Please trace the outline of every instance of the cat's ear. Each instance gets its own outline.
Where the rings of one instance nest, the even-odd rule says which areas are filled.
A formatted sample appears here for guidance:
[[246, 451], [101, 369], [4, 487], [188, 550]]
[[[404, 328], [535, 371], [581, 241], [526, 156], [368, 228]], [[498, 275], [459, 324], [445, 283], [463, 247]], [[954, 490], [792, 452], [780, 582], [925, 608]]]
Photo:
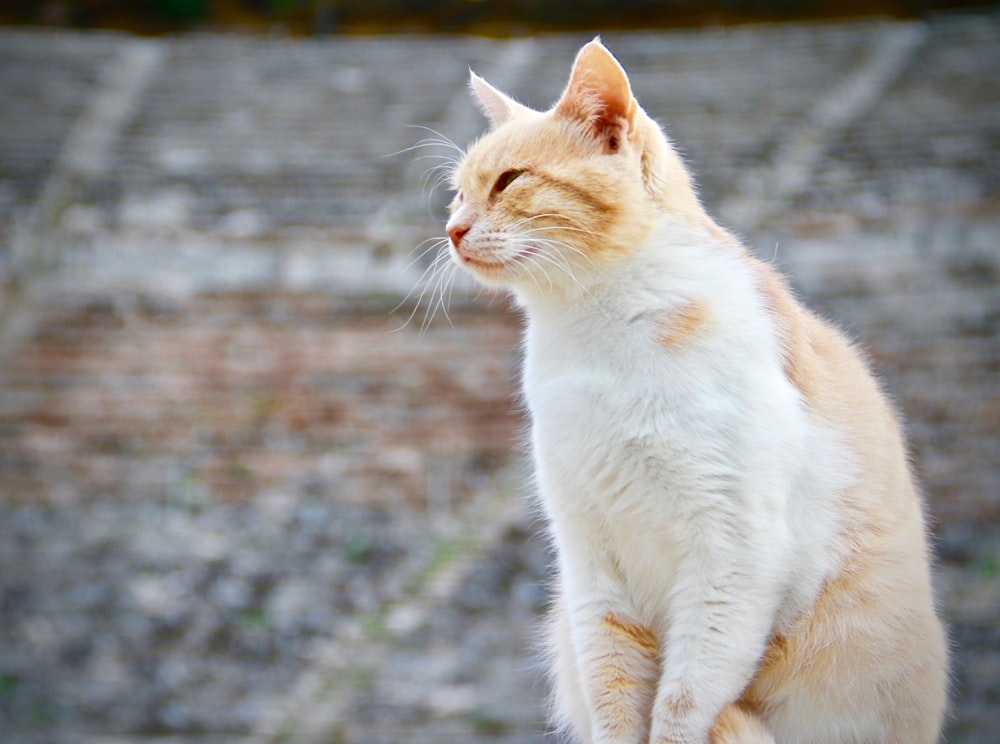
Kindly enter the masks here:
[[484, 112], [495, 128], [515, 117], [530, 110], [494, 87], [481, 77], [470, 70], [470, 86], [475, 96], [478, 100]]
[[622, 128], [625, 135], [634, 130], [638, 109], [638, 105], [632, 94], [630, 84], [625, 70], [599, 39], [595, 38], [581, 49], [576, 58], [567, 88], [555, 108], [557, 115], [579, 121], [593, 128], [596, 134], [601, 135], [610, 129]]

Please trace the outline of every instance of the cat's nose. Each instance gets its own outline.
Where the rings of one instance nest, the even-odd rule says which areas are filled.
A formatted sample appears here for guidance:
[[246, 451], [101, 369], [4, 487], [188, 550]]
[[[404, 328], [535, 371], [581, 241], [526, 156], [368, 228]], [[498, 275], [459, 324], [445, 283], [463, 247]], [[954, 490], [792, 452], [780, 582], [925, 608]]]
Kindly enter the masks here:
[[447, 232], [453, 244], [457, 249], [462, 239], [469, 231], [471, 226], [465, 222], [447, 225]]

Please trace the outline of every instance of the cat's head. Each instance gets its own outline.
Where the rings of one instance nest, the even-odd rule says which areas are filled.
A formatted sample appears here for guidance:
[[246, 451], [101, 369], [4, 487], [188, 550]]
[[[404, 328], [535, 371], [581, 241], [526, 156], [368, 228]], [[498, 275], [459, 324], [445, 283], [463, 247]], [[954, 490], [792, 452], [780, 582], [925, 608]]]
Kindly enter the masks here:
[[580, 49], [563, 95], [549, 111], [539, 112], [522, 105], [473, 74], [470, 86], [492, 124], [492, 130], [471, 146], [456, 168], [453, 185], [456, 191], [447, 225], [452, 258], [484, 283], [528, 290], [553, 291], [579, 285], [641, 246], [665, 211], [696, 220], [703, 214], [687, 172], [660, 127], [642, 109], [633, 96], [626, 72], [597, 38]]

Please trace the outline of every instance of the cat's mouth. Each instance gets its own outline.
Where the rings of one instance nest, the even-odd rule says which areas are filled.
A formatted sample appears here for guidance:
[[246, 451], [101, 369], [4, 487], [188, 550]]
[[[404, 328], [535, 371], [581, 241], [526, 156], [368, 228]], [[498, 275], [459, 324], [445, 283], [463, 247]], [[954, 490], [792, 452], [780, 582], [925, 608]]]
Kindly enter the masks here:
[[477, 271], [486, 272], [493, 272], [507, 269], [513, 264], [527, 259], [538, 251], [532, 246], [525, 246], [512, 256], [489, 260], [481, 256], [473, 256], [455, 246], [454, 251], [461, 265]]

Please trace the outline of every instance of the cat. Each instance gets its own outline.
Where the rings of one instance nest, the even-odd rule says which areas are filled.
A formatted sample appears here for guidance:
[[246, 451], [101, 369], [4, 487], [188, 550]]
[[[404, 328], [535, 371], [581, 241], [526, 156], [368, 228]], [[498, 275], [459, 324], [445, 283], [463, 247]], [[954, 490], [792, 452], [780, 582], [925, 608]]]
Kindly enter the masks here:
[[492, 126], [456, 163], [446, 254], [483, 284], [510, 290], [526, 317], [522, 384], [539, 496], [559, 568], [548, 631], [555, 721], [572, 741], [605, 744], [762, 744], [766, 742], [933, 742], [938, 737], [946, 704], [948, 656], [944, 630], [935, 610], [922, 502], [910, 470], [898, 418], [858, 351], [838, 331], [799, 304], [773, 267], [756, 259], [704, 211], [686, 167], [663, 131], [635, 101], [626, 71], [597, 38], [580, 49], [561, 99], [546, 113], [525, 107], [472, 72], [471, 88]]

